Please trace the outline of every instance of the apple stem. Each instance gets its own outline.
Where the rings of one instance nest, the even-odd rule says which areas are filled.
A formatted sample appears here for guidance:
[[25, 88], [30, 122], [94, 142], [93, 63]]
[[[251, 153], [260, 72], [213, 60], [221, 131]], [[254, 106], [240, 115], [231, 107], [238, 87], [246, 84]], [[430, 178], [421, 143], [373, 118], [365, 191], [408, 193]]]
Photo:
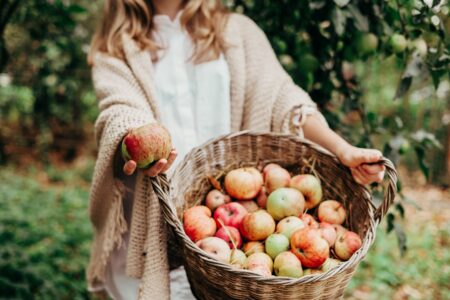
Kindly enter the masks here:
[[217, 219], [221, 226], [224, 228], [225, 232], [230, 239], [230, 240], [232, 243], [234, 249], [236, 250], [237, 248], [236, 244], [231, 235], [230, 231], [226, 227], [222, 221], [222, 220], [218, 219], [220, 218]]

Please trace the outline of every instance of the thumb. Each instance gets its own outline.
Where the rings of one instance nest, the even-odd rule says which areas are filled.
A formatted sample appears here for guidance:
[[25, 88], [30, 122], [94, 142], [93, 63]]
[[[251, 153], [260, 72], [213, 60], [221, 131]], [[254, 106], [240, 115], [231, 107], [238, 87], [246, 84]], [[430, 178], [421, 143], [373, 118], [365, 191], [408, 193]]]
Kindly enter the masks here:
[[137, 167], [137, 163], [133, 160], [129, 160], [124, 164], [123, 171], [126, 175], [132, 175], [135, 171]]

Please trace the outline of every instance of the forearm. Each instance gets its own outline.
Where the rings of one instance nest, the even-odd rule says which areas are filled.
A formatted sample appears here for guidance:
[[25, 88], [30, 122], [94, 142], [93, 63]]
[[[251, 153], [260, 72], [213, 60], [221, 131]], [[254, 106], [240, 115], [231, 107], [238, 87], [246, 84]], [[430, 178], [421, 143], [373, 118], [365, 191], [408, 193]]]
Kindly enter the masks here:
[[351, 145], [322, 122], [318, 116], [313, 114], [314, 115], [308, 115], [304, 124], [302, 128], [305, 138], [310, 140], [313, 142], [318, 144], [337, 156], [339, 157], [344, 149], [349, 147]]

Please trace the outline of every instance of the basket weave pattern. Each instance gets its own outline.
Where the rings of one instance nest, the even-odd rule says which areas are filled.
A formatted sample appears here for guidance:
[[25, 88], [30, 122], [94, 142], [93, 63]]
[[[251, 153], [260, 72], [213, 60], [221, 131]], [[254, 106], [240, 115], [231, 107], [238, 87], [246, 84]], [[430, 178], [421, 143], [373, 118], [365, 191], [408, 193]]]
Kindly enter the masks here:
[[[173, 230], [177, 241], [172, 241], [170, 252], [172, 256], [182, 257], [192, 290], [197, 298], [204, 299], [340, 299], [359, 262], [364, 258], [375, 239], [376, 227], [392, 203], [395, 196], [397, 177], [394, 167], [389, 160], [383, 159], [388, 180], [384, 201], [379, 208], [375, 208], [371, 201], [371, 195], [367, 189], [354, 181], [349, 169], [340, 164], [336, 158], [319, 147], [295, 136], [275, 133], [240, 132], [219, 137], [191, 151], [175, 170], [169, 184], [164, 176], [160, 176], [152, 183], [160, 201], [164, 218]], [[182, 216], [185, 209], [200, 204], [211, 187], [208, 175], [220, 180], [229, 171], [238, 167], [251, 166], [260, 168], [271, 162], [278, 163], [294, 174], [310, 173], [316, 175], [321, 181], [325, 199], [334, 199], [342, 203], [349, 214], [344, 225], [362, 238], [362, 247], [347, 261], [325, 273], [295, 279], [274, 276], [266, 278], [247, 270], [239, 270], [213, 259], [195, 245], [183, 231]]]

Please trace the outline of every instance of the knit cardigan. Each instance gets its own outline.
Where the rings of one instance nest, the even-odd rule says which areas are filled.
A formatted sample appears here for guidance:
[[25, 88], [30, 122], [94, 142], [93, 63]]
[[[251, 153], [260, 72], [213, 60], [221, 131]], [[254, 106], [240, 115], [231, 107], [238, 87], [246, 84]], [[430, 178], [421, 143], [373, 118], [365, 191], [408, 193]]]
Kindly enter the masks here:
[[[113, 173], [115, 153], [121, 141], [128, 130], [154, 121], [161, 121], [155, 92], [153, 67], [150, 53], [140, 49], [130, 37], [123, 36], [124, 59], [119, 59], [100, 52], [95, 57], [92, 72], [94, 86], [99, 103], [100, 113], [95, 124], [95, 134], [98, 145], [98, 155], [94, 171], [89, 200], [89, 214], [94, 230], [90, 261], [86, 272], [89, 290], [99, 290], [103, 288], [110, 255], [114, 248], [122, 246], [122, 234], [130, 229], [130, 238], [127, 252], [126, 271], [128, 276], [141, 279], [139, 299], [168, 299], [170, 294], [169, 287], [166, 226], [161, 214], [158, 200], [152, 189], [150, 178], [138, 171], [135, 182], [131, 224], [129, 229], [124, 217], [122, 202], [126, 188], [120, 178]], [[240, 14], [230, 14], [223, 36], [226, 45], [223, 51], [229, 68], [231, 81], [231, 130], [285, 131], [290, 127], [284, 125], [293, 111], [305, 106], [316, 107], [306, 92], [294, 84], [292, 80], [280, 65], [266, 36], [252, 20]]]

